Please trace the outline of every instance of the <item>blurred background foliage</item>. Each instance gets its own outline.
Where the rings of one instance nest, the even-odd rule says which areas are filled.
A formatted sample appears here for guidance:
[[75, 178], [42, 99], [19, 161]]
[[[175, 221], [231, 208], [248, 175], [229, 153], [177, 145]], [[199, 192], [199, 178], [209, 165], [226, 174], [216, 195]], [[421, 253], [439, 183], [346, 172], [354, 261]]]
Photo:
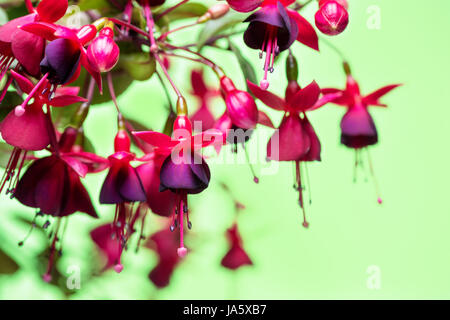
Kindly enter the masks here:
[[[307, 231], [301, 225], [301, 213], [296, 201], [291, 164], [281, 164], [276, 175], [260, 176], [260, 184], [254, 184], [247, 165], [211, 164], [212, 183], [206, 191], [191, 199], [193, 229], [187, 236], [187, 246], [193, 250], [176, 269], [169, 287], [158, 289], [148, 280], [149, 271], [157, 264], [156, 252], [143, 247], [136, 254], [134, 238], [123, 258], [124, 270], [120, 275], [112, 271], [101, 272], [104, 261], [89, 236], [89, 232], [99, 225], [112, 221], [114, 206], [96, 206], [101, 218], [96, 220], [77, 213], [69, 219], [63, 241], [63, 252], [56, 265], [57, 274], [49, 285], [40, 278], [45, 269], [48, 235], [40, 228], [36, 228], [22, 247], [17, 246], [29, 230], [35, 212], [2, 195], [0, 202], [0, 299], [271, 299], [450, 298], [449, 250], [450, 206], [448, 199], [449, 164], [448, 139], [449, 100], [450, 46], [446, 33], [450, 3], [445, 0], [422, 2], [378, 0], [350, 1], [350, 25], [342, 35], [327, 39], [344, 52], [364, 93], [391, 83], [404, 83], [404, 87], [384, 98], [389, 109], [374, 109], [372, 113], [379, 129], [380, 144], [370, 150], [384, 199], [383, 206], [377, 205], [372, 184], [361, 180], [353, 184], [353, 153], [339, 144], [339, 122], [344, 110], [331, 105], [309, 115], [323, 144], [322, 162], [309, 165], [313, 205], [308, 207], [311, 225]], [[118, 100], [121, 110], [128, 119], [155, 130], [162, 130], [168, 115], [167, 100], [156, 77], [149, 78], [155, 67], [144, 54], [137, 55], [132, 48], [121, 47], [124, 56], [114, 72], [116, 90], [122, 92]], [[343, 87], [345, 83], [340, 58], [322, 41], [320, 54], [296, 43], [292, 49], [300, 64], [300, 82], [304, 85], [315, 79], [321, 87]], [[223, 67], [241, 89], [245, 84], [238, 58], [248, 60], [256, 71], [246, 68], [246, 77], [262, 76], [262, 65], [257, 52], [245, 48], [240, 35], [231, 37], [232, 45], [221, 39], [216, 44], [228, 51], [206, 46], [201, 51]], [[113, 151], [113, 139], [116, 129], [116, 112], [105, 91], [105, 97], [97, 97], [85, 126], [86, 137], [97, 153], [105, 157]], [[233, 271], [221, 267], [220, 262], [227, 250], [226, 231], [236, 218], [233, 198], [220, 187], [226, 182], [235, 198], [246, 206], [237, 218], [246, 249], [255, 264]], [[194, 27], [171, 37], [175, 43], [195, 43], [201, 47], [215, 30], [242, 18], [235, 14], [226, 24]], [[190, 69], [199, 65], [172, 58], [170, 72], [183, 92], [190, 91]], [[194, 1], [172, 15], [173, 26], [185, 24], [214, 0]], [[282, 94], [286, 84], [284, 70], [285, 52], [278, 59], [271, 80], [271, 91]], [[93, 199], [97, 199], [106, 172], [86, 177], [85, 183]], [[367, 288], [368, 266], [379, 266], [382, 275], [380, 291]], [[79, 267], [81, 272], [81, 289], [67, 289], [66, 282], [71, 265]], [[167, 224], [160, 218], [150, 214], [144, 234], [148, 235]], [[367, 28], [373, 7], [380, 9], [381, 29]], [[80, 0], [81, 9], [102, 9], [106, 0]], [[312, 23], [317, 4], [306, 6], [303, 14]], [[219, 85], [211, 71], [205, 68], [205, 76], [212, 87]], [[278, 125], [282, 115], [260, 105]], [[10, 19], [23, 14], [23, 5], [9, 10]], [[223, 101], [216, 100], [213, 108], [217, 116], [224, 111]], [[264, 142], [253, 143], [253, 152], [265, 153]], [[196, 110], [198, 101], [188, 96], [190, 111]], [[246, 25], [237, 24], [226, 32], [244, 30]], [[8, 106], [14, 106], [16, 97], [11, 97], [11, 103], [2, 105], [0, 113]], [[262, 136], [269, 137], [272, 130], [261, 128]], [[144, 64], [141, 69], [132, 68], [139, 60]], [[0, 23], [5, 21], [5, 12], [0, 10]], [[47, 218], [38, 218], [37, 225], [42, 226]], [[140, 79], [131, 84], [131, 77]]]

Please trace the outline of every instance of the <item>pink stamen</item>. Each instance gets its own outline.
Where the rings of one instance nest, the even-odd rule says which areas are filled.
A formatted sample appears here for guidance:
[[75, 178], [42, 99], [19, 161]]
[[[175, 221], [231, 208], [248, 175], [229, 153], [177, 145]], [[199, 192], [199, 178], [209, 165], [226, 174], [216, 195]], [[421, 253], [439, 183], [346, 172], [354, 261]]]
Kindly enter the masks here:
[[[260, 86], [262, 90], [267, 90], [269, 86], [268, 77], [268, 72], [273, 72], [273, 69], [275, 58], [278, 52], [277, 33], [277, 27], [267, 27], [265, 36], [263, 44], [262, 51], [266, 53], [264, 69], [264, 77], [262, 81], [261, 79]], [[262, 57], [262, 54], [259, 55]]]
[[301, 178], [300, 165], [300, 161], [296, 161], [296, 179], [298, 187], [299, 195], [299, 204], [302, 210], [303, 217], [303, 221], [302, 225], [306, 228], [308, 228], [309, 224], [307, 221], [306, 216], [306, 212], [304, 204], [303, 195], [303, 188]]

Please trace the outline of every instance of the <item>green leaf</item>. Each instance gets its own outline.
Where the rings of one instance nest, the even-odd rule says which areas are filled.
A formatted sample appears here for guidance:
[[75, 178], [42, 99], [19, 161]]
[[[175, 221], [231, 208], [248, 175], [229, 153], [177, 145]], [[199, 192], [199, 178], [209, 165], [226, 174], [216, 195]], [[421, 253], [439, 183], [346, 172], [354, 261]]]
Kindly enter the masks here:
[[127, 54], [121, 55], [121, 58], [119, 62], [119, 66], [124, 70], [134, 79], [139, 81], [143, 81], [148, 80], [152, 76], [156, 69], [155, 59], [149, 55], [149, 53], [142, 52], [138, 53]]
[[18, 264], [13, 260], [4, 252], [0, 249], [0, 274], [12, 274], [16, 272], [19, 268]]
[[229, 46], [232, 51], [235, 55], [238, 61], [243, 74], [246, 80], [248, 80], [252, 82], [253, 83], [257, 83], [257, 80], [255, 71], [253, 67], [246, 58], [242, 55], [240, 50], [230, 41], [229, 42]]
[[220, 18], [215, 20], [211, 20], [205, 23], [204, 27], [199, 35], [197, 47], [199, 51], [209, 40], [223, 31], [228, 29], [244, 21], [249, 14], [239, 13], [234, 11], [230, 11], [224, 16]]

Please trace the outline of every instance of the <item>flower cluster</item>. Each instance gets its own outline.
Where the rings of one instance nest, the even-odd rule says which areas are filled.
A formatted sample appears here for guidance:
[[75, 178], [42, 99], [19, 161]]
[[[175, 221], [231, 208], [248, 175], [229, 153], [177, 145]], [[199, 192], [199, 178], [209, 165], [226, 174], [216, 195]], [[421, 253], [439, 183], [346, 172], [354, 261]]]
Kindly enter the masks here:
[[[235, 152], [252, 142], [252, 133], [263, 125], [274, 133], [267, 143], [267, 161], [292, 162], [295, 168], [295, 187], [303, 217], [303, 226], [307, 228], [304, 175], [307, 163], [321, 160], [321, 141], [309, 117], [310, 112], [332, 103], [347, 108], [341, 122], [341, 143], [347, 147], [355, 150], [357, 166], [363, 151], [378, 142], [378, 134], [368, 106], [386, 107], [379, 99], [399, 85], [390, 85], [363, 96], [347, 62], [343, 61], [346, 78], [346, 89], [322, 88], [314, 81], [304, 86], [299, 83], [298, 64], [294, 54], [297, 42], [319, 52], [319, 36], [315, 29], [300, 12], [308, 4], [301, 5], [292, 0], [235, 0], [219, 1], [210, 7], [199, 3], [200, 12], [193, 23], [172, 28], [173, 21], [196, 15], [190, 12], [185, 17], [180, 9], [188, 0], [169, 7], [164, 0], [104, 1], [101, 7], [88, 11], [89, 23], [77, 26], [67, 25], [68, 0], [41, 0], [35, 7], [30, 0], [24, 0], [23, 14], [0, 27], [0, 103], [9, 112], [1, 118], [0, 133], [9, 153], [9, 159], [0, 183], [0, 192], [35, 210], [36, 217], [48, 217], [43, 229], [49, 229], [50, 253], [44, 279], [51, 282], [56, 255], [61, 249], [62, 228], [61, 221], [76, 213], [84, 213], [95, 219], [104, 217], [108, 206], [115, 208], [114, 218], [90, 231], [92, 240], [107, 259], [104, 270], [112, 268], [117, 272], [123, 271], [123, 252], [129, 248], [131, 238], [138, 234], [137, 247], [143, 246], [154, 250], [160, 259], [148, 277], [159, 288], [167, 286], [172, 274], [190, 249], [185, 245], [186, 231], [193, 227], [189, 199], [194, 195], [204, 192], [214, 180], [203, 149], [212, 147], [217, 155], [228, 151], [227, 144]], [[236, 86], [236, 75], [225, 72], [214, 59], [210, 59], [201, 53], [201, 47], [173, 41], [178, 31], [213, 22], [222, 26], [201, 43], [229, 53], [233, 34], [226, 33], [232, 26], [227, 18], [233, 11], [249, 13], [245, 20], [234, 22], [244, 24], [243, 43], [250, 48], [259, 50], [264, 70], [262, 80], [257, 84], [251, 64], [240, 54], [236, 53], [246, 80], [247, 88]], [[129, 119], [121, 113], [117, 97], [125, 84], [154, 77], [161, 81], [161, 94], [167, 96], [170, 112], [162, 131], [149, 130], [146, 123]], [[97, 154], [84, 134], [84, 126], [91, 105], [110, 100], [116, 108], [110, 111], [117, 115], [117, 128], [112, 129], [115, 135], [108, 154]], [[344, 32], [349, 22], [349, 6], [346, 0], [313, 0], [317, 8], [314, 24], [323, 35], [334, 36]], [[223, 194], [233, 200], [236, 208], [235, 218], [224, 234], [230, 246], [221, 261], [222, 266], [231, 270], [254, 263], [244, 248], [243, 238], [238, 227], [238, 214], [246, 208], [235, 199], [229, 187], [222, 183]], [[171, 58], [204, 66], [190, 69], [191, 95], [199, 102], [196, 111], [188, 109], [185, 95], [171, 76]], [[269, 91], [269, 75], [284, 50], [286, 58], [286, 89], [283, 98]], [[104, 179], [99, 189], [99, 199], [93, 199], [83, 184], [85, 176], [104, 172]], [[147, 218], [152, 212], [164, 221], [146, 241]], [[275, 126], [270, 117], [258, 105], [258, 100], [267, 107], [283, 113], [281, 123]], [[204, 69], [211, 70], [218, 80], [207, 80]], [[220, 99], [224, 107], [222, 113], [214, 108]], [[166, 83], [170, 85], [177, 100], [172, 98]], [[224, 48], [221, 39], [228, 39], [228, 45]], [[260, 182], [252, 168], [255, 183]], [[103, 94], [103, 86], [108, 87], [108, 93]]]

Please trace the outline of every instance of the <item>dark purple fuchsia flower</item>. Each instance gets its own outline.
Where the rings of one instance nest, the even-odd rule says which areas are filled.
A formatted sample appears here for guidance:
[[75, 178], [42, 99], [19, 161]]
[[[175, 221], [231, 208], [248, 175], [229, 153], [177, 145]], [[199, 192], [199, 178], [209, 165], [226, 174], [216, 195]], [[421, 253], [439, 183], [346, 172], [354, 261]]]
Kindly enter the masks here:
[[[142, 182], [136, 169], [129, 162], [136, 161], [136, 155], [130, 152], [131, 142], [126, 131], [122, 118], [119, 115], [119, 129], [114, 142], [115, 153], [108, 157], [109, 163], [109, 171], [100, 191], [100, 198], [99, 202], [102, 204], [115, 204], [116, 208], [113, 226], [115, 237], [121, 246], [121, 252], [126, 245], [127, 241], [133, 232], [134, 225], [140, 217], [144, 224], [145, 217], [145, 211], [142, 205], [138, 205], [136, 211], [133, 210], [133, 204], [137, 202], [146, 202], [146, 194]], [[123, 268], [119, 260], [116, 264], [115, 269], [119, 273]]]
[[260, 9], [247, 18], [244, 22], [249, 22], [249, 26], [247, 30], [244, 34], [244, 41], [251, 49], [261, 50], [260, 58], [265, 52], [264, 77], [260, 84], [261, 88], [265, 90], [269, 87], [269, 83], [267, 79], [268, 72], [272, 72], [275, 60], [279, 53], [287, 49], [297, 40], [307, 46], [315, 50], [319, 50], [317, 34], [311, 24], [296, 11], [286, 8], [295, 2], [294, 0], [262, 0], [258, 1], [252, 0], [241, 1], [233, 0], [227, 0], [231, 7], [236, 10], [242, 12], [250, 12], [260, 7]]
[[[169, 190], [177, 196], [176, 204], [173, 216], [173, 222], [170, 228], [172, 231], [179, 226], [180, 233], [180, 242], [177, 252], [180, 257], [185, 257], [187, 250], [184, 245], [184, 217], [186, 214], [187, 225], [190, 230], [191, 224], [189, 218], [187, 194], [198, 194], [208, 187], [210, 179], [210, 171], [206, 162], [198, 152], [199, 150], [212, 144], [222, 142], [222, 136], [220, 132], [210, 129], [192, 137], [192, 127], [190, 121], [186, 115], [181, 114], [177, 116], [174, 125], [173, 138], [164, 134], [152, 131], [136, 132], [133, 133], [136, 137], [155, 147], [160, 154], [167, 154], [160, 170], [160, 185], [159, 190], [162, 192]], [[184, 100], [178, 102], [178, 108], [185, 109], [179, 105], [185, 105]]]
[[202, 70], [192, 70], [191, 75], [191, 79], [192, 89], [191, 94], [197, 98], [199, 102], [200, 106], [194, 114], [190, 118], [192, 123], [199, 122], [202, 124], [202, 130], [207, 130], [213, 128], [215, 123], [215, 118], [211, 111], [211, 100], [218, 96], [219, 96], [220, 92], [218, 90], [208, 87], [205, 82], [203, 78], [203, 74]]
[[252, 93], [267, 106], [273, 109], [285, 112], [284, 116], [278, 129], [269, 141], [267, 147], [267, 158], [270, 160], [295, 162], [296, 168], [296, 188], [299, 192], [299, 203], [302, 209], [304, 221], [303, 226], [308, 228], [303, 197], [303, 187], [300, 166], [301, 162], [312, 161], [320, 161], [321, 146], [318, 138], [305, 113], [319, 108], [331, 100], [329, 96], [319, 99], [320, 93], [320, 89], [315, 81], [301, 89], [297, 82], [297, 64], [294, 57], [290, 55], [287, 61], [287, 66], [289, 83], [286, 90], [286, 94], [284, 99], [273, 94], [248, 81], [248, 85]]
[[54, 23], [65, 15], [68, 7], [68, 0], [42, 0], [37, 7], [28, 15], [12, 20], [0, 27], [0, 67], [2, 77], [6, 71], [15, 59], [30, 75], [37, 77], [40, 75], [40, 63], [44, 55], [45, 43], [45, 39], [40, 35], [30, 33], [24, 30], [20, 29], [21, 26], [40, 21], [44, 23]]
[[230, 247], [228, 251], [223, 258], [221, 262], [222, 266], [229, 269], [234, 270], [246, 265], [253, 265], [253, 263], [246, 252], [243, 247], [242, 240], [241, 236], [238, 229], [237, 223], [234, 223], [227, 231], [226, 235], [229, 243]]
[[319, 0], [319, 9], [315, 15], [315, 23], [318, 29], [323, 33], [327, 35], [333, 36], [342, 33], [346, 28], [349, 22], [348, 5], [347, 0]]
[[58, 88], [55, 92], [51, 93], [49, 89], [51, 85], [44, 77], [36, 86], [27, 78], [11, 70], [11, 75], [21, 90], [29, 95], [21, 105], [15, 107], [5, 118], [0, 124], [0, 132], [2, 137], [7, 143], [15, 148], [8, 164], [0, 186], [0, 193], [7, 181], [11, 182], [7, 192], [14, 190], [14, 186], [17, 181], [14, 176], [18, 177], [26, 157], [27, 151], [37, 151], [46, 148], [50, 143], [50, 133], [53, 129], [52, 125], [47, 114], [43, 110], [43, 105], [61, 107], [75, 103], [85, 101], [85, 99], [77, 96], [79, 88], [75, 87], [71, 88], [67, 87]]
[[[347, 74], [347, 82], [345, 90], [331, 88], [322, 89], [322, 93], [326, 95], [338, 94], [335, 98], [329, 100], [329, 102], [346, 107], [347, 110], [342, 119], [340, 124], [341, 130], [341, 143], [350, 148], [355, 149], [356, 167], [360, 161], [358, 158], [360, 150], [365, 148], [378, 142], [378, 133], [373, 119], [368, 110], [369, 106], [387, 107], [388, 106], [380, 102], [380, 98], [401, 85], [399, 84], [389, 85], [381, 88], [366, 96], [361, 95], [359, 86], [351, 74], [349, 66], [345, 62], [344, 67]], [[382, 198], [378, 195], [378, 203], [382, 203]], [[370, 163], [371, 174], [373, 175], [373, 169]]]
[[53, 85], [62, 85], [70, 83], [78, 78], [82, 65], [97, 82], [101, 92], [101, 77], [100, 72], [96, 71], [91, 65], [87, 56], [87, 52], [84, 46], [94, 39], [97, 33], [97, 28], [93, 25], [86, 25], [76, 30], [72, 29], [66, 27], [45, 22], [34, 22], [20, 26], [21, 30], [37, 35], [49, 41], [45, 49], [45, 54], [40, 64], [41, 71]]

